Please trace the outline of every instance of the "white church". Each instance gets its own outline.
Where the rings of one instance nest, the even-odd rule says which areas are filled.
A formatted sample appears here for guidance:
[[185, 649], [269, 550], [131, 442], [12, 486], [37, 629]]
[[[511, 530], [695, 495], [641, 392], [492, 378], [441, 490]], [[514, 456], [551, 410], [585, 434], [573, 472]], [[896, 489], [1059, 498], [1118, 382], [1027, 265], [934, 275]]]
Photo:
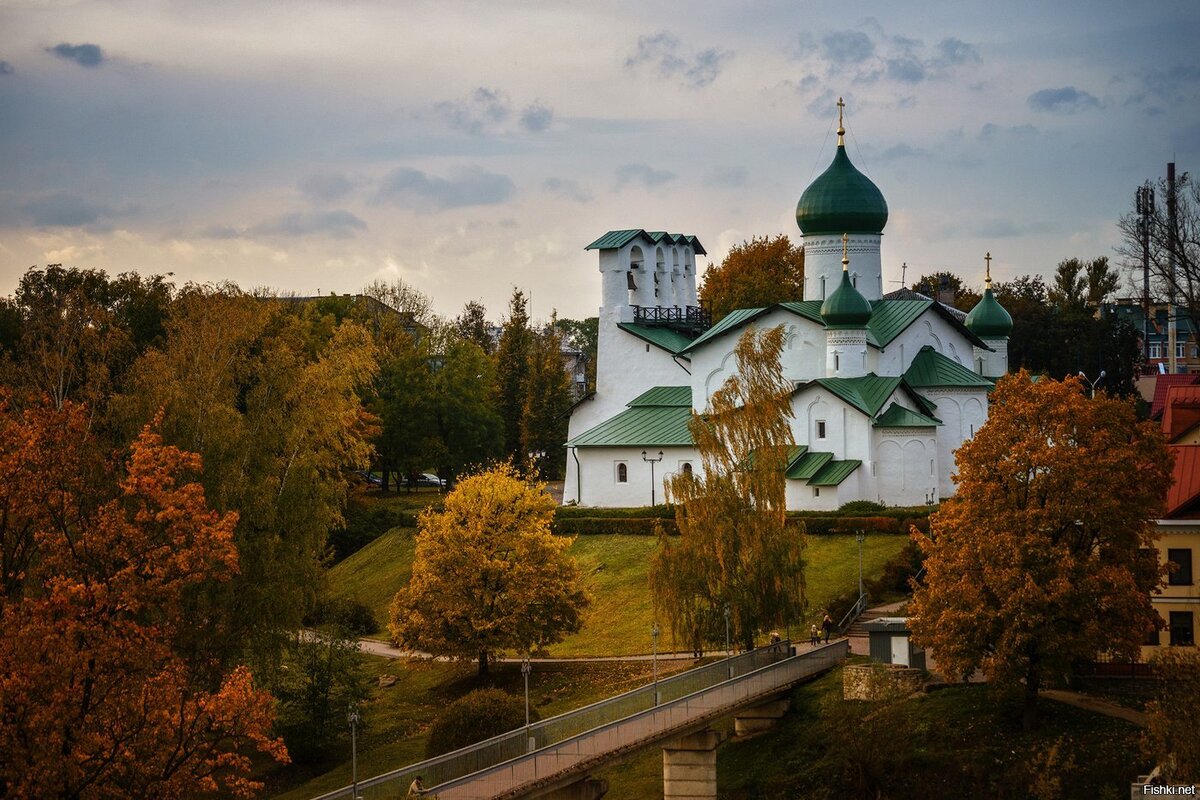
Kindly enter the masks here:
[[849, 161], [839, 114], [837, 150], [832, 163], [802, 194], [795, 213], [805, 252], [804, 298], [767, 307], [735, 310], [712, 327], [697, 301], [696, 258], [706, 254], [697, 237], [638, 229], [610, 231], [585, 248], [598, 251], [602, 285], [595, 391], [576, 406], [570, 419], [564, 502], [588, 506], [632, 507], [664, 502], [664, 484], [672, 474], [701, 468], [688, 428], [691, 412], [704, 413], [709, 398], [732, 372], [735, 341], [748, 326], [785, 328], [782, 370], [794, 387], [792, 430], [795, 443], [786, 471], [788, 508], [832, 510], [852, 500], [870, 500], [897, 507], [935, 502], [953, 493], [954, 451], [988, 419], [988, 391], [1007, 370], [1007, 343], [1013, 320], [992, 295], [989, 267], [983, 299], [968, 315], [906, 289], [884, 295], [879, 246], [889, 212], [881, 191]]

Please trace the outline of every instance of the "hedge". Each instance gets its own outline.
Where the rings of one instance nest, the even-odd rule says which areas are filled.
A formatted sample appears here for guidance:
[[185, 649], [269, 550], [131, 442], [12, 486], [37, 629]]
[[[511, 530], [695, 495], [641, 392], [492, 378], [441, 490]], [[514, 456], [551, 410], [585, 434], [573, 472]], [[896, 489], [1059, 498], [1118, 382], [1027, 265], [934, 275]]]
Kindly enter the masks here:
[[[849, 534], [859, 530], [874, 534], [907, 535], [912, 526], [924, 532], [928, 532], [928, 518], [874, 516], [870, 517], [809, 516], [801, 517], [789, 514], [787, 520], [788, 527], [803, 528], [809, 535]], [[659, 527], [669, 535], [678, 535], [678, 526], [673, 518], [603, 517], [569, 517], [556, 519], [551, 526], [554, 533], [567, 536], [590, 535], [656, 535]]]

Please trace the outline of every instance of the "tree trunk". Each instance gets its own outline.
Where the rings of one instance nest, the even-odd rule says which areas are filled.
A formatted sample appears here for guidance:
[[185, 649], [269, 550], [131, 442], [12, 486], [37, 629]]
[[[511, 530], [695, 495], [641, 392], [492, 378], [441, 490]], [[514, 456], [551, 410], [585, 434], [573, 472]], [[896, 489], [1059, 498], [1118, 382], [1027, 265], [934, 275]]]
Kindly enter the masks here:
[[1023, 729], [1027, 731], [1034, 729], [1037, 723], [1037, 704], [1040, 685], [1040, 676], [1036, 668], [1030, 668], [1027, 674], [1023, 701], [1022, 718]]
[[488, 675], [488, 650], [482, 650], [479, 652], [478, 665], [478, 674], [480, 677], [484, 677]]

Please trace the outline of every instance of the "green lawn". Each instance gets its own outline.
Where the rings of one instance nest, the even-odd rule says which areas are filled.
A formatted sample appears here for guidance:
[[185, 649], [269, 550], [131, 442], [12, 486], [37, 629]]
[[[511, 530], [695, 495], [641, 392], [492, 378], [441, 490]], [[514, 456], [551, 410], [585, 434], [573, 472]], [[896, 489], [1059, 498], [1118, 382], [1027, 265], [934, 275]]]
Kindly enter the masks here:
[[[651, 652], [651, 631], [654, 623], [648, 588], [647, 568], [658, 541], [652, 536], [591, 535], [578, 537], [569, 551], [578, 561], [594, 600], [583, 629], [549, 650], [552, 655], [620, 655]], [[414, 549], [414, 530], [394, 529], [333, 567], [327, 575], [331, 594], [357, 600], [371, 606], [382, 625], [387, 620], [388, 606], [397, 589], [409, 579]], [[851, 535], [808, 536], [805, 553], [808, 564], [806, 577], [809, 606], [815, 616], [835, 596], [855, 590], [857, 583], [857, 545]], [[901, 551], [908, 540], [903, 536], [869, 536], [863, 547], [863, 569], [867, 578], [877, 575], [888, 560]], [[673, 649], [669, 635], [659, 644], [662, 649]], [[792, 635], [804, 638], [799, 625]]]

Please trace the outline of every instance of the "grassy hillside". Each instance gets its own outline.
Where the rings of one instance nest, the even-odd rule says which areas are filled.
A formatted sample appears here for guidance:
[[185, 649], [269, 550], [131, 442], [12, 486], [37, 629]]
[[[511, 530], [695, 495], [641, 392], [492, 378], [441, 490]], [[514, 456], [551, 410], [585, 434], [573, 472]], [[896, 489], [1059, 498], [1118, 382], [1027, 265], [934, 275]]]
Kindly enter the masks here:
[[[567, 656], [649, 653], [653, 620], [647, 581], [648, 564], [658, 543], [650, 536], [595, 535], [577, 537], [570, 551], [580, 565], [594, 599], [583, 630], [550, 649], [551, 654]], [[386, 621], [388, 606], [397, 589], [410, 579], [415, 530], [394, 529], [332, 568], [327, 575], [331, 594], [354, 599], [371, 606], [381, 624]], [[828, 535], [808, 537], [806, 581], [810, 608], [817, 614], [833, 597], [855, 589], [857, 582], [857, 546], [852, 536]], [[879, 573], [885, 563], [905, 546], [905, 536], [869, 536], [863, 547], [864, 574], [869, 578]], [[668, 650], [672, 646], [668, 635], [659, 645]]]

